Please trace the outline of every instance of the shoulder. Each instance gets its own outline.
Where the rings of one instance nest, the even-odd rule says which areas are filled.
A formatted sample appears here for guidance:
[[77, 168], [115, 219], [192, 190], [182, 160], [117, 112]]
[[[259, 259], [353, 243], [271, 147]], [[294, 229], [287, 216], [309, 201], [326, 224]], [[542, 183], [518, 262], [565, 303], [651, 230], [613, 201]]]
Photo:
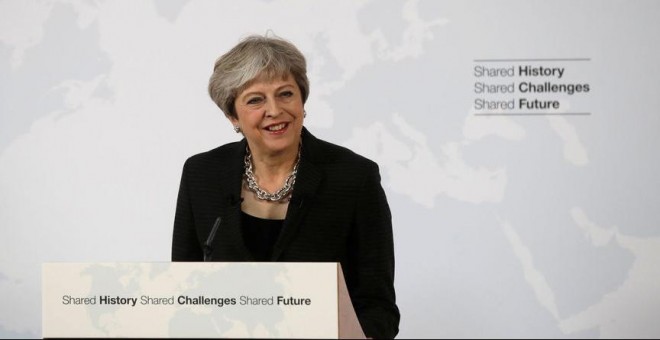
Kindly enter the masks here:
[[[348, 167], [357, 170], [359, 169], [364, 170], [378, 171], [378, 165], [373, 161], [345, 147], [317, 138], [305, 131], [303, 142], [303, 149], [306, 154], [315, 164], [321, 166], [340, 167]], [[310, 144], [307, 148], [305, 143]]]
[[242, 141], [226, 144], [205, 152], [199, 153], [192, 156], [187, 159], [184, 166], [184, 171], [197, 173], [201, 171], [205, 172], [212, 171], [218, 171], [219, 169], [232, 167], [241, 160], [240, 154], [242, 153], [241, 148], [245, 148], [245, 143]]
[[301, 175], [305, 178], [305, 173], [313, 171], [323, 177], [324, 185], [333, 190], [356, 194], [364, 187], [373, 183], [380, 183], [381, 178], [379, 168], [377, 163], [345, 147], [328, 142], [314, 137], [310, 135], [304, 135], [303, 142], [303, 151], [301, 163]]

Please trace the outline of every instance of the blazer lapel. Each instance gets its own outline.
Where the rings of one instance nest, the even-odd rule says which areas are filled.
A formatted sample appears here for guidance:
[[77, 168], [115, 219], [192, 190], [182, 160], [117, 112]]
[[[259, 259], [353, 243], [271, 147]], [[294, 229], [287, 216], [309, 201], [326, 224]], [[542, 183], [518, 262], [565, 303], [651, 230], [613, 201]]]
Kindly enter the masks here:
[[323, 178], [323, 174], [313, 161], [316, 139], [305, 128], [303, 131], [303, 140], [302, 153], [298, 173], [291, 200], [289, 204], [281, 233], [274, 247], [271, 261], [277, 261], [281, 254], [295, 237], [301, 225], [302, 220], [314, 201], [315, 195]]
[[238, 143], [231, 160], [230, 164], [226, 164], [226, 170], [218, 174], [221, 185], [221, 191], [225, 193], [220, 198], [222, 201], [219, 213], [223, 220], [220, 225], [214, 244], [214, 248], [218, 252], [217, 256], [212, 256], [220, 261], [253, 261], [252, 255], [245, 245], [241, 228], [241, 187], [244, 168], [243, 161], [245, 154], [246, 140], [244, 139]]

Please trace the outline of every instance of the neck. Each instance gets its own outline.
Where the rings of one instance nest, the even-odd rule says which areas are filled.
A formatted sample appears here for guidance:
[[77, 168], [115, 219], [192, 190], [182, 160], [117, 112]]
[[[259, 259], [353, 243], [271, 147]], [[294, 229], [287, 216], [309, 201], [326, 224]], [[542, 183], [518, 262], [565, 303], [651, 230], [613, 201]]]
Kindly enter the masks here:
[[289, 176], [293, 169], [298, 157], [299, 146], [296, 144], [295, 148], [290, 148], [281, 152], [272, 154], [260, 153], [258, 151], [251, 148], [250, 151], [252, 155], [253, 171], [258, 178], [261, 185], [263, 181], [266, 186], [281, 184], [281, 180]]

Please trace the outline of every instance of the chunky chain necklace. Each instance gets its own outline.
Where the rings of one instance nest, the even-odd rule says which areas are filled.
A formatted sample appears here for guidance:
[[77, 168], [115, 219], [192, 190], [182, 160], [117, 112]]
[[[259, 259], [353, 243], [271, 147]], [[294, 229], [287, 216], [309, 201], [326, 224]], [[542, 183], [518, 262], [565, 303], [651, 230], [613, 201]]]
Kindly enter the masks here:
[[292, 172], [287, 178], [282, 188], [272, 194], [266, 191], [259, 186], [253, 172], [252, 156], [249, 147], [246, 146], [246, 154], [244, 159], [245, 169], [244, 176], [246, 180], [248, 188], [255, 193], [258, 199], [276, 202], [289, 201], [291, 192], [295, 183], [301, 154], [299, 146], [297, 159]]

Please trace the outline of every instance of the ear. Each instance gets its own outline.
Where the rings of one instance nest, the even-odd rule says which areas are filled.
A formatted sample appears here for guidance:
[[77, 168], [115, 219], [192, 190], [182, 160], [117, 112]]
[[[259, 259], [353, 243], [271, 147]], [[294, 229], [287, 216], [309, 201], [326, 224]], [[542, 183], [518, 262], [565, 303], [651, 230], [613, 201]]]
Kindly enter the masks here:
[[230, 122], [233, 125], [231, 126], [235, 126], [239, 125], [239, 123], [238, 119], [231, 116], [226, 116], [226, 117]]

